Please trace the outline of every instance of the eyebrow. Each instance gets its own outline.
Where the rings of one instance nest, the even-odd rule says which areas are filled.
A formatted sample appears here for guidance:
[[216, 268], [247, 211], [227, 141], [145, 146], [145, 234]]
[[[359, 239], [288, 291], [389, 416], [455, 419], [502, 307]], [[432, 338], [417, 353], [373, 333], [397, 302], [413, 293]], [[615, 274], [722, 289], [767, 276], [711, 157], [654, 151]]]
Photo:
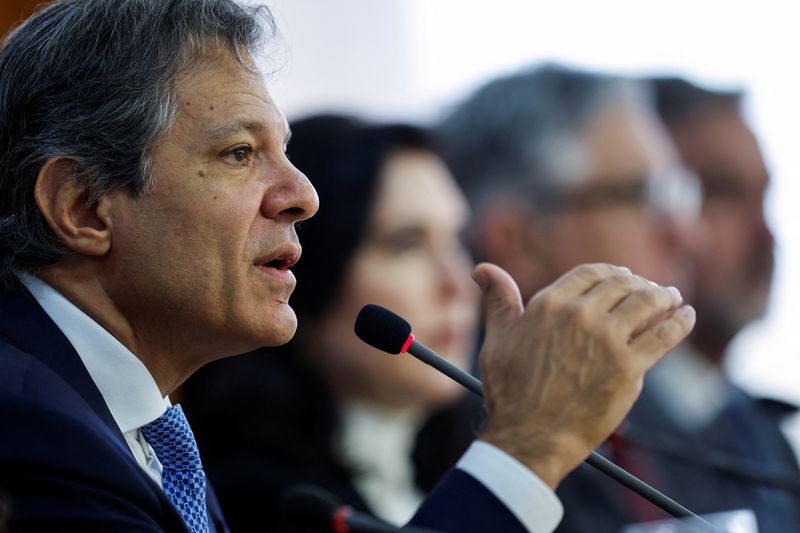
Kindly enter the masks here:
[[[268, 129], [267, 125], [262, 121], [258, 120], [238, 120], [229, 122], [216, 127], [209, 132], [209, 136], [215, 140], [219, 140], [227, 138], [243, 132], [258, 133], [262, 133]], [[287, 146], [292, 133], [287, 129], [286, 133], [282, 141], [283, 148]]]

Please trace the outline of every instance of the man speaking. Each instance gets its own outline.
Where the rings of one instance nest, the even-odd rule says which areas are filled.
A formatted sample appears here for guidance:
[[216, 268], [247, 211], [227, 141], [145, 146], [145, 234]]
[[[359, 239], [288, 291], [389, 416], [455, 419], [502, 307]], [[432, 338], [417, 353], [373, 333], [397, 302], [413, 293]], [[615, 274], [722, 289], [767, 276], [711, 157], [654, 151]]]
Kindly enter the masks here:
[[[283, 154], [289, 137], [286, 121], [272, 101], [254, 58], [263, 40], [272, 38], [273, 24], [266, 10], [242, 7], [229, 0], [63, 0], [43, 8], [8, 37], [0, 54], [0, 363], [0, 486], [10, 495], [10, 530], [153, 531], [226, 529], [185, 416], [166, 397], [200, 366], [217, 359], [290, 340], [297, 324], [289, 300], [295, 281], [290, 269], [302, 252], [293, 226], [317, 211], [317, 193]], [[422, 505], [412, 523], [444, 531], [551, 530], [562, 512], [551, 489], [615, 428], [639, 393], [644, 372], [689, 332], [695, 317], [674, 289], [656, 286], [618, 266], [588, 265], [574, 269], [524, 305], [511, 278], [494, 265], [479, 265], [473, 276], [484, 292], [487, 331], [481, 359], [489, 417], [485, 432]]]

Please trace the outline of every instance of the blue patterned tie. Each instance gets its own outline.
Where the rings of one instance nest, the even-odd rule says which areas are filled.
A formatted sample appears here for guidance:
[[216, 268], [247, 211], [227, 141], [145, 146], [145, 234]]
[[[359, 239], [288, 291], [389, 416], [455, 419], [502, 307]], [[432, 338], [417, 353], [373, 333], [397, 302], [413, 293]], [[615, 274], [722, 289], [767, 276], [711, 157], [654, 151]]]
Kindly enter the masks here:
[[163, 466], [162, 481], [164, 491], [176, 508], [192, 533], [206, 533], [208, 529], [208, 520], [206, 508], [206, 478], [194, 436], [180, 405], [174, 405], [156, 420], [142, 427], [141, 430]]

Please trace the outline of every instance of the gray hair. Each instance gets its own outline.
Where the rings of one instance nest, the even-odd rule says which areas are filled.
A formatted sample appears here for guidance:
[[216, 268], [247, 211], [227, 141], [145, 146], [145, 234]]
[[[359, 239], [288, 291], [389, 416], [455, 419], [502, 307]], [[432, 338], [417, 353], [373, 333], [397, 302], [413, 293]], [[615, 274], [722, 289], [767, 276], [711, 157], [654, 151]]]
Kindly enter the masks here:
[[42, 166], [54, 156], [67, 156], [75, 160], [74, 179], [85, 183], [90, 201], [115, 189], [123, 188], [136, 197], [145, 194], [151, 186], [151, 152], [156, 141], [169, 130], [177, 114], [176, 81], [185, 72], [223, 47], [245, 68], [252, 69], [252, 59], [264, 40], [275, 33], [274, 21], [265, 7], [243, 7], [230, 0], [61, 0], [40, 10], [7, 37], [0, 52], [0, 284], [12, 282], [14, 269], [33, 270], [56, 262], [67, 253], [39, 210], [34, 199], [35, 182]]
[[480, 210], [483, 203], [498, 195], [524, 195], [539, 211], [548, 212], [550, 195], [575, 184], [575, 180], [585, 178], [586, 168], [584, 141], [585, 131], [599, 111], [610, 105], [629, 102], [643, 103], [647, 101], [646, 91], [632, 80], [575, 70], [555, 65], [546, 65], [527, 69], [493, 80], [479, 89], [449, 113], [440, 124], [439, 130], [448, 160], [474, 208]]
[[728, 109], [739, 112], [744, 94], [743, 90], [728, 90], [724, 91], [714, 90], [699, 86], [689, 80], [677, 77], [656, 77], [643, 80], [650, 86], [654, 97], [655, 107], [659, 115], [668, 127], [687, 119], [705, 113], [710, 109]]

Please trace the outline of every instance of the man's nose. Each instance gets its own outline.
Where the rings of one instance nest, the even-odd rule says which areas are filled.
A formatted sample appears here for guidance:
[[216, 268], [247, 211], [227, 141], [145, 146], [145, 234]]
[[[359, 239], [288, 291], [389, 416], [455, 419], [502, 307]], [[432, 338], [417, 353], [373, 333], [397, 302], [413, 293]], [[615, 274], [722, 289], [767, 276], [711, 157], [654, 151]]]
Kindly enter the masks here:
[[269, 219], [282, 219], [292, 223], [312, 217], [317, 211], [319, 207], [319, 199], [316, 191], [306, 176], [292, 165], [287, 163], [287, 168], [283, 169], [278, 186], [268, 190], [263, 199], [261, 209], [263, 216]]

